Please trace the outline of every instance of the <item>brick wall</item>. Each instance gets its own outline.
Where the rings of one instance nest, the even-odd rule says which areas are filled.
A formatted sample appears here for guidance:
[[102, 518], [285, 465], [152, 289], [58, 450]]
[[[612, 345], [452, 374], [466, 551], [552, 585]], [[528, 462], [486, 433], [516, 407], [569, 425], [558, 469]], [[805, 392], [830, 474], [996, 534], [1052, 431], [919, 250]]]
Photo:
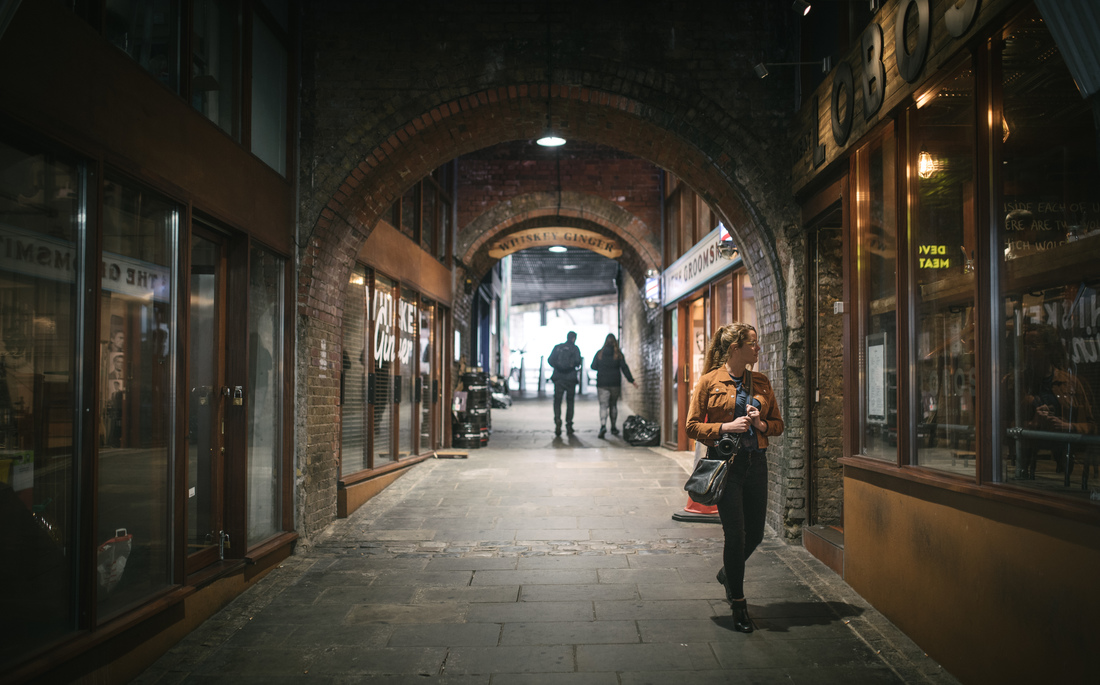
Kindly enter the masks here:
[[811, 288], [810, 296], [815, 304], [814, 321], [808, 323], [814, 327], [810, 333], [815, 345], [808, 352], [815, 361], [813, 365], [816, 371], [809, 387], [818, 393], [816, 400], [811, 396], [813, 441], [809, 451], [813, 470], [812, 517], [816, 524], [837, 525], [842, 524], [843, 486], [842, 469], [837, 460], [843, 453], [842, 422], [837, 419], [843, 415], [843, 356], [842, 337], [843, 316], [833, 313], [833, 303], [842, 300], [842, 250], [840, 229], [820, 228], [811, 236], [814, 241]]
[[628, 279], [624, 279], [621, 294], [620, 320], [622, 328], [620, 345], [639, 387], [635, 389], [629, 384], [623, 384], [623, 401], [635, 412], [651, 421], [660, 421], [663, 359], [662, 336], [662, 310], [658, 308], [651, 309], [645, 305], [641, 288]]

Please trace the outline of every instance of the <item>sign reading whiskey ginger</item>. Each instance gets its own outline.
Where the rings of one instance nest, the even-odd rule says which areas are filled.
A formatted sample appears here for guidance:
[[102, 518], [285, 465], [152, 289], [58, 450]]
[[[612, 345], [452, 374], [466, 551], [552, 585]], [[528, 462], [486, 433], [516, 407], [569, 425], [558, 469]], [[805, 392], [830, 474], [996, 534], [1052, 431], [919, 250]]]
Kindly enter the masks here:
[[608, 258], [617, 259], [622, 253], [617, 241], [601, 234], [581, 229], [556, 227], [548, 227], [518, 231], [490, 243], [488, 253], [490, 257], [498, 259], [518, 251], [530, 248], [558, 246], [586, 249]]

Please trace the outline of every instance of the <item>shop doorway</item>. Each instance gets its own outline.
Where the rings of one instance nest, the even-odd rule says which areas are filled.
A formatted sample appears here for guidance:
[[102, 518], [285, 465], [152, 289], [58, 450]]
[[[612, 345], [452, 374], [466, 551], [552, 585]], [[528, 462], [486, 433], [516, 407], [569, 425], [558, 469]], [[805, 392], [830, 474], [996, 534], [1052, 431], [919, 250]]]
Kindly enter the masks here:
[[190, 282], [190, 322], [188, 340], [188, 424], [186, 451], [187, 553], [186, 570], [189, 574], [222, 559], [226, 542], [224, 481], [226, 472], [225, 413], [227, 404], [233, 402], [234, 391], [225, 382], [225, 290], [226, 244], [224, 238], [213, 232], [202, 230], [196, 226], [191, 236]]

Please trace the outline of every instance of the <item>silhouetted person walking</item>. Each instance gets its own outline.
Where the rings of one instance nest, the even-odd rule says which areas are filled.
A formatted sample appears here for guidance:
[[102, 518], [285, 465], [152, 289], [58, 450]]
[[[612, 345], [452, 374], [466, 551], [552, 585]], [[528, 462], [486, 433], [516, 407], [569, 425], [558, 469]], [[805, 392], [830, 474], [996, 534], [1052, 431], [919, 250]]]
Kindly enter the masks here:
[[621, 395], [621, 380], [623, 375], [636, 389], [637, 385], [613, 334], [609, 334], [605, 340], [604, 346], [596, 353], [590, 367], [597, 372], [596, 384], [599, 403], [600, 428], [598, 437], [602, 439], [606, 434], [606, 423], [609, 415], [612, 435], [618, 435], [617, 420], [617, 403]]
[[554, 370], [550, 378], [554, 384], [554, 409], [555, 435], [560, 436], [562, 427], [561, 410], [562, 396], [566, 397], [566, 429], [568, 434], [574, 434], [573, 422], [576, 385], [578, 381], [578, 369], [584, 364], [580, 351], [575, 342], [577, 336], [575, 332], [569, 331], [566, 342], [555, 345], [547, 361]]

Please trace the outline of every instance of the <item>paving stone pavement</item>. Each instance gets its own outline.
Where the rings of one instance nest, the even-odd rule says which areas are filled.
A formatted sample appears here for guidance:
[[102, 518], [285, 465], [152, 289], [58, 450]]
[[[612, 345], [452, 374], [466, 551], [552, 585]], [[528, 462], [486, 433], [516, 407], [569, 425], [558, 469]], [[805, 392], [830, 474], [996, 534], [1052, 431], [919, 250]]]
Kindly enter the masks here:
[[250, 683], [533, 685], [639, 685], [743, 683], [953, 683], [957, 682], [832, 572], [800, 547], [784, 544], [771, 532], [747, 564], [746, 595], [758, 630], [749, 635], [734, 632], [723, 590], [713, 577], [721, 564], [721, 529], [715, 524], [674, 522], [670, 517], [687, 502], [682, 487], [692, 455], [660, 449], [631, 447], [619, 437], [597, 438], [598, 410], [594, 392], [577, 397], [576, 434], [554, 438], [550, 399], [519, 398], [511, 408], [492, 412], [493, 433], [487, 448], [470, 450], [468, 459], [433, 459], [416, 466], [347, 519], [335, 521], [309, 549], [302, 548], [168, 652], [134, 681], [142, 685]]

